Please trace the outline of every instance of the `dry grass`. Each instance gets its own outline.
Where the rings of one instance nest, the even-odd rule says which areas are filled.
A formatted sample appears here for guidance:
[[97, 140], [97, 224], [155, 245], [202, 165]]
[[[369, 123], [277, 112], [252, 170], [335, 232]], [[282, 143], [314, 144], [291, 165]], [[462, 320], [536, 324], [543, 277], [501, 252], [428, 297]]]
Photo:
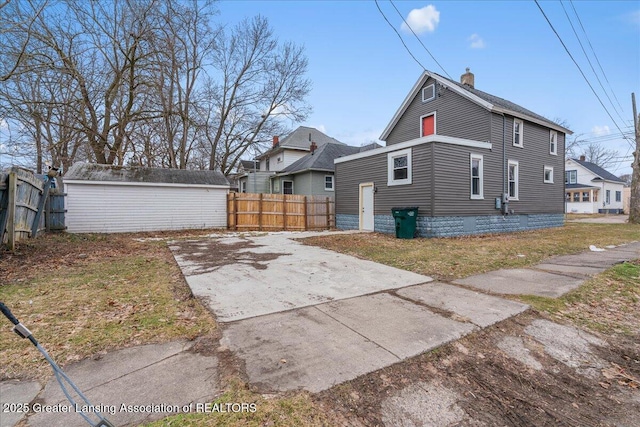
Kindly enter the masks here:
[[451, 280], [503, 268], [518, 268], [533, 265], [551, 256], [581, 252], [589, 249], [589, 245], [595, 245], [599, 247], [640, 240], [640, 226], [628, 224], [602, 224], [568, 223], [565, 227], [499, 235], [473, 236], [454, 238], [414, 239], [408, 240], [398, 239], [390, 235], [374, 233], [326, 236], [303, 239], [304, 243], [318, 246], [414, 272], [431, 276], [440, 280]]
[[606, 334], [622, 334], [632, 336], [640, 335], [640, 269], [640, 260], [619, 264], [591, 279], [577, 289], [557, 299], [533, 296], [521, 296], [520, 299], [531, 305], [538, 310], [551, 314], [553, 318], [560, 320], [568, 320], [572, 323], [590, 330]]
[[[154, 342], [163, 342], [179, 338], [193, 338], [216, 329], [215, 320], [191, 294], [165, 243], [152, 241], [142, 242], [134, 240], [132, 236], [94, 236], [50, 235], [20, 245], [16, 254], [4, 253], [0, 262], [0, 300], [5, 303], [58, 363], [64, 364], [112, 349]], [[50, 373], [50, 368], [30, 342], [12, 333], [10, 323], [3, 317], [0, 321], [0, 378], [46, 378]]]
[[[227, 387], [227, 391], [218, 398], [212, 402], [211, 413], [199, 413], [181, 414], [173, 416], [145, 425], [147, 427], [189, 427], [212, 426], [219, 427], [252, 426], [256, 427], [267, 426], [292, 427], [304, 426], [315, 427], [340, 425], [341, 423], [321, 409], [318, 404], [314, 403], [309, 393], [305, 392], [291, 393], [280, 397], [266, 396], [252, 392], [242, 382], [235, 380]], [[223, 412], [230, 404], [254, 404], [254, 410], [239, 412]]]
[[607, 215], [609, 214], [587, 214], [571, 213], [567, 213], [564, 218], [568, 221], [582, 219], [586, 219], [601, 218], [609, 216], [614, 216], [613, 214]]

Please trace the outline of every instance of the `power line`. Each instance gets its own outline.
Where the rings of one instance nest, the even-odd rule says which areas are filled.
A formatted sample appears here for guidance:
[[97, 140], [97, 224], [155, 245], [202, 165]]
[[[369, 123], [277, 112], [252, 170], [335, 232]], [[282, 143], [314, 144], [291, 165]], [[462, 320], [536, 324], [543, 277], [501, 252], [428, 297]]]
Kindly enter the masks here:
[[[568, 49], [566, 45], [552, 24], [544, 11], [537, 0], [534, 0], [537, 6], [543, 15], [548, 24], [564, 48], [567, 53], [578, 69], [580, 73], [598, 100], [605, 111], [621, 134], [624, 134], [617, 123], [613, 118], [611, 114], [602, 101], [587, 78], [579, 65], [576, 61], [573, 56]], [[632, 146], [631, 142], [625, 138], [628, 144]]]
[[630, 160], [633, 161], [633, 156], [630, 156], [629, 153], [631, 151], [631, 147], [629, 147], [624, 157], [617, 161], [617, 165], [614, 170], [614, 172], [616, 171], [622, 166], [623, 162], [628, 161]]
[[393, 0], [389, 0], [391, 4], [401, 18], [405, 24], [416, 38], [421, 45], [425, 50], [442, 70], [446, 74], [450, 80], [454, 80], [453, 79], [440, 63], [437, 60], [434, 56], [424, 44], [417, 35], [412, 28], [407, 22], [394, 3]]
[[593, 47], [575, 7], [573, 3], [573, 0], [569, 0], [572, 8], [578, 20], [578, 21], [592, 52], [601, 71], [614, 97], [619, 106], [621, 111], [624, 113], [624, 109], [623, 107], [617, 98], [615, 92], [612, 87]]
[[601, 81], [587, 53], [569, 16], [562, 0], [560, 0], [561, 6], [577, 40], [588, 63], [599, 84], [614, 110], [620, 119], [623, 121], [625, 120], [615, 106], [612, 100]]
[[408, 47], [404, 41], [402, 37], [396, 29], [390, 22], [387, 18], [386, 16], [381, 9], [378, 3], [378, 0], [374, 0], [378, 10], [383, 17], [387, 23], [394, 31], [409, 54], [420, 67], [425, 71], [426, 71], [426, 69], [422, 64], [413, 54]]

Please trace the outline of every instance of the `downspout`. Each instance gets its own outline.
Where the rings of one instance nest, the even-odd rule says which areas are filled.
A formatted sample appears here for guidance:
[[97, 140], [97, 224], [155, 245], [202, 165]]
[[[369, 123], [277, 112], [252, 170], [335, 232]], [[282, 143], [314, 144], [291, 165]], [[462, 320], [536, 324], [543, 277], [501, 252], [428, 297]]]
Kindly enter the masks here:
[[502, 167], [503, 180], [503, 192], [501, 196], [502, 204], [502, 210], [503, 214], [508, 212], [508, 204], [504, 196], [504, 195], [508, 193], [507, 172], [506, 146], [506, 118], [503, 112], [502, 114], [503, 122], [502, 149], [503, 159]]

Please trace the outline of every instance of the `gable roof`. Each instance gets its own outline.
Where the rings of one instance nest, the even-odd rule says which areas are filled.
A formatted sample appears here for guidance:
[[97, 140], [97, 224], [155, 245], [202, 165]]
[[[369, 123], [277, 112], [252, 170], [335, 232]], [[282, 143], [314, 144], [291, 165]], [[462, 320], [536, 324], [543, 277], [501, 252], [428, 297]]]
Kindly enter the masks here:
[[328, 143], [340, 144], [345, 145], [345, 144], [327, 135], [315, 128], [303, 126], [300, 126], [285, 137], [281, 139], [279, 143], [261, 155], [257, 156], [258, 159], [262, 158], [281, 149], [285, 148], [304, 151], [310, 151], [310, 146], [312, 141], [315, 142], [318, 147], [320, 147]]
[[350, 146], [340, 143], [338, 144], [330, 142], [325, 144], [317, 149], [313, 154], [310, 153], [280, 171], [277, 175], [288, 175], [310, 170], [323, 171], [335, 171], [334, 159], [381, 147], [379, 144], [375, 143], [360, 147]]
[[293, 174], [308, 170], [335, 171], [334, 159], [359, 152], [360, 147], [349, 146], [344, 144], [326, 143], [318, 148], [314, 153], [310, 153], [299, 159], [279, 172], [279, 174]]
[[589, 185], [576, 183], [577, 184], [565, 184], [565, 190], [585, 189], [590, 188], [600, 188], [598, 187]]
[[225, 176], [220, 171], [168, 169], [127, 166], [119, 166], [84, 163], [74, 163], [65, 174], [63, 178], [63, 182], [79, 181], [121, 182], [148, 183], [188, 184], [197, 185], [217, 185], [228, 186], [229, 184]]
[[607, 181], [611, 181], [625, 184], [625, 181], [617, 177], [603, 168], [591, 162], [584, 161], [577, 159], [569, 159], [580, 165], [587, 169], [598, 177], [602, 179]]
[[411, 90], [379, 138], [384, 141], [389, 135], [410, 104], [428, 79], [432, 78], [445, 87], [450, 89], [462, 96], [490, 111], [498, 113], [505, 113], [531, 122], [536, 123], [567, 134], [572, 134], [572, 131], [559, 125], [552, 121], [519, 105], [507, 100], [487, 93], [447, 78], [435, 73], [425, 70]]
[[242, 170], [254, 170], [254, 168], [259, 171], [259, 163], [252, 160], [241, 160], [238, 169], [242, 168]]

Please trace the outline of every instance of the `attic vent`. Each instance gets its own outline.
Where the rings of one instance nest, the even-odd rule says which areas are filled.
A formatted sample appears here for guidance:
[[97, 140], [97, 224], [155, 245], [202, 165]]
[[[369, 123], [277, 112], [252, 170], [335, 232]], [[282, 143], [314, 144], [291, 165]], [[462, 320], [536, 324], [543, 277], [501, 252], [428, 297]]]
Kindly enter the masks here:
[[431, 84], [422, 89], [422, 102], [427, 102], [433, 100], [435, 97], [435, 88], [434, 84]]

